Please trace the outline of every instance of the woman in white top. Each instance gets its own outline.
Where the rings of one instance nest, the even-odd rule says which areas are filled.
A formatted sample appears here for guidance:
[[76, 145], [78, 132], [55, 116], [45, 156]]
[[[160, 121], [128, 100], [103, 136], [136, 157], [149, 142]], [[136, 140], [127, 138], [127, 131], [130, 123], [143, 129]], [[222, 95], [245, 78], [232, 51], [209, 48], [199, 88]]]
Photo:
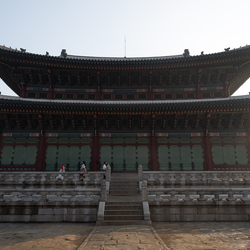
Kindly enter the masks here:
[[[86, 164], [84, 160], [80, 170], [82, 172], [87, 172], [85, 164]], [[84, 179], [84, 175], [82, 173], [80, 176], [81, 181], [82, 180]]]

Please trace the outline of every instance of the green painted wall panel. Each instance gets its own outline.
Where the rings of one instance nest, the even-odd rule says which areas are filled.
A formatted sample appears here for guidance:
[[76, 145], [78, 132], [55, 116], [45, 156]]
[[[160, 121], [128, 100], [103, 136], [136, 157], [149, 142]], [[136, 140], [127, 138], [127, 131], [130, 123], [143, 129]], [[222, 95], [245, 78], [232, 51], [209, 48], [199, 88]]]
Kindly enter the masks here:
[[4, 165], [9, 165], [11, 164], [13, 155], [14, 149], [12, 145], [11, 146], [7, 146], [7, 145], [3, 147], [1, 157], [1, 164]]
[[15, 146], [14, 152], [13, 163], [15, 165], [21, 165], [25, 163], [26, 155], [26, 147], [22, 145], [19, 145]]
[[28, 165], [34, 165], [36, 164], [37, 154], [37, 147], [34, 145], [30, 145], [32, 146], [27, 146], [26, 157], [25, 164]]
[[236, 148], [236, 157], [238, 164], [248, 164], [248, 158], [247, 149], [245, 145], [237, 145]]

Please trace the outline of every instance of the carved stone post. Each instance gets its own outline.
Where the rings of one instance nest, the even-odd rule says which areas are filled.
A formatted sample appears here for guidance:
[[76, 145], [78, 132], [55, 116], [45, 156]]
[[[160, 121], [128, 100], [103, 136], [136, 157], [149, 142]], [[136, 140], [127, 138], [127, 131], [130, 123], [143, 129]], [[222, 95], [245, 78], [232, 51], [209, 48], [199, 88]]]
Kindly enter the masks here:
[[148, 198], [147, 195], [148, 197], [147, 192], [147, 182], [148, 181], [144, 180], [142, 182], [142, 200], [143, 202], [148, 200]]
[[143, 169], [142, 165], [139, 165], [138, 170], [138, 177], [139, 181], [142, 181], [142, 167]]
[[106, 170], [106, 174], [105, 172], [106, 176], [106, 181], [110, 182], [111, 180], [111, 168], [109, 165]]
[[101, 187], [101, 194], [100, 201], [105, 201], [106, 199], [106, 181], [104, 180], [102, 180]]

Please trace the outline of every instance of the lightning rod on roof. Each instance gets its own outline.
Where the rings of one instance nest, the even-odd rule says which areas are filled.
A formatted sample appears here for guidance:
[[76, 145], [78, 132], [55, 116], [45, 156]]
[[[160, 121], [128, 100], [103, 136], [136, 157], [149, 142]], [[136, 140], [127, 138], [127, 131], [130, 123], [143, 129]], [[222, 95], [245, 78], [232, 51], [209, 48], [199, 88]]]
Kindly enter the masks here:
[[126, 58], [126, 35], [124, 38], [124, 58]]

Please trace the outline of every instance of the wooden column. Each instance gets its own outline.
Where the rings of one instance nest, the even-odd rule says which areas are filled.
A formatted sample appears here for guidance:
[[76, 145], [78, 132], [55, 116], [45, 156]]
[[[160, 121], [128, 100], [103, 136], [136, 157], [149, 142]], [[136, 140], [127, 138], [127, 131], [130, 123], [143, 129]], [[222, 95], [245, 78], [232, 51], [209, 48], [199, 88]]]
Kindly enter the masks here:
[[0, 135], [0, 158], [1, 156], [4, 144], [3, 141], [3, 137], [1, 132]]
[[207, 171], [211, 171], [212, 169], [212, 150], [210, 141], [210, 137], [207, 135], [206, 134], [203, 138], [203, 147], [204, 151], [203, 149], [204, 161], [204, 170]]
[[99, 171], [100, 169], [100, 147], [99, 138], [96, 134], [92, 139], [91, 148], [91, 163], [90, 170], [95, 171]]
[[149, 170], [153, 171], [157, 171], [159, 170], [158, 157], [158, 149], [157, 138], [155, 136], [155, 118], [156, 118], [155, 114], [152, 114], [152, 127], [150, 139], [149, 152]]
[[36, 162], [37, 170], [40, 171], [45, 171], [45, 167], [46, 151], [46, 139], [44, 134], [42, 133], [41, 133], [39, 142], [37, 146], [38, 150], [37, 151], [37, 164]]
[[250, 132], [248, 132], [247, 139], [246, 137], [247, 141], [246, 145], [247, 143], [246, 147], [247, 145], [248, 159], [248, 163], [250, 163]]
[[225, 84], [223, 88], [223, 93], [224, 95], [222, 96], [226, 97], [230, 96], [229, 89], [228, 88], [228, 84]]

